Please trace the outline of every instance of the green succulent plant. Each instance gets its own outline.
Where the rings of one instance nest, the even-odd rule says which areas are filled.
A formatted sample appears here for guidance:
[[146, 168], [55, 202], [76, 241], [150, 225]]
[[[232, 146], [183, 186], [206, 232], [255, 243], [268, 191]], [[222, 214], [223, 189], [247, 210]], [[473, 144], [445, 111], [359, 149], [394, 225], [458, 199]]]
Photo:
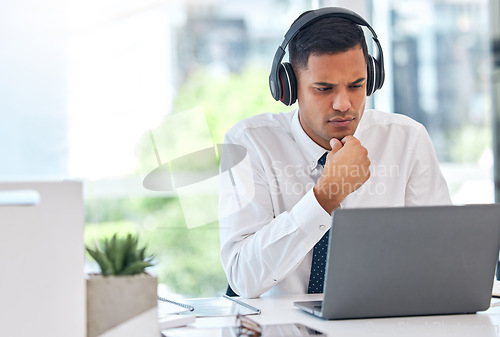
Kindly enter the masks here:
[[125, 237], [119, 237], [115, 233], [111, 239], [105, 239], [99, 247], [95, 246], [93, 250], [86, 245], [86, 250], [90, 255], [99, 265], [103, 276], [134, 275], [144, 273], [146, 268], [154, 265], [152, 261], [155, 255], [146, 255], [146, 246], [138, 248], [138, 237], [130, 234]]

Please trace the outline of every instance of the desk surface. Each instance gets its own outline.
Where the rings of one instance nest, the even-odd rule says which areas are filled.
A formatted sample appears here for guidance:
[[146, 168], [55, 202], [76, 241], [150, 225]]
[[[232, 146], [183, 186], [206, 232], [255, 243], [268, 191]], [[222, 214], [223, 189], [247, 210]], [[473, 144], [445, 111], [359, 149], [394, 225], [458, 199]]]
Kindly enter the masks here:
[[[491, 306], [487, 311], [466, 315], [447, 315], [389, 318], [342, 320], [329, 321], [314, 317], [293, 306], [293, 301], [302, 300], [321, 299], [321, 294], [284, 296], [254, 299], [244, 299], [242, 300], [262, 310], [261, 315], [250, 316], [261, 324], [301, 323], [314, 328], [325, 333], [329, 336], [364, 336], [368, 335], [391, 336], [418, 336], [422, 335], [429, 336], [480, 336], [484, 337], [493, 336], [500, 336], [500, 299], [492, 299]], [[230, 326], [234, 325], [234, 317], [213, 317], [209, 318], [197, 318], [196, 322], [190, 326], [182, 329], [189, 329], [219, 327]]]

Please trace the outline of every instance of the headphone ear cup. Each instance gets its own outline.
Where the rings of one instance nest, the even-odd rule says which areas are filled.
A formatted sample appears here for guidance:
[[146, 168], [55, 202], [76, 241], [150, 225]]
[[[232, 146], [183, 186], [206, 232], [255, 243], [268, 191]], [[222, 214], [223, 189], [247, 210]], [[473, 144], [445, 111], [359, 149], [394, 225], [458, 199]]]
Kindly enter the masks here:
[[280, 99], [285, 105], [289, 106], [295, 103], [297, 96], [297, 83], [295, 75], [292, 67], [290, 63], [286, 62], [280, 64], [278, 71], [279, 83], [282, 87], [281, 88], [282, 95]]
[[382, 88], [384, 82], [385, 76], [384, 69], [382, 65], [380, 64], [379, 60], [375, 59], [374, 60], [374, 71], [376, 82], [375, 80], [374, 87], [374, 91]]
[[376, 75], [375, 73], [374, 64], [375, 63], [373, 57], [370, 55], [368, 55], [367, 62], [367, 71], [366, 92], [366, 96], [370, 96], [374, 93], [375, 89], [375, 83], [374, 83]]

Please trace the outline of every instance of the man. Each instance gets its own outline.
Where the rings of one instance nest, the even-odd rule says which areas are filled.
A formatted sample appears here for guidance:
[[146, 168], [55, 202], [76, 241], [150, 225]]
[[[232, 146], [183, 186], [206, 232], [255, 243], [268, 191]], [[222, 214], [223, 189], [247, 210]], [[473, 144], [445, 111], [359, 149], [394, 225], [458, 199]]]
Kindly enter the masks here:
[[[302, 28], [289, 43], [290, 62], [296, 77], [298, 109], [287, 113], [258, 115], [236, 124], [226, 135], [225, 144], [238, 145], [246, 150], [246, 158], [232, 169], [232, 178], [221, 183], [220, 220], [221, 260], [231, 288], [238, 294], [245, 297], [311, 292], [310, 283], [313, 249], [331, 227], [331, 214], [336, 208], [382, 207], [451, 204], [448, 189], [441, 173], [430, 138], [422, 125], [405, 116], [373, 110], [365, 110], [368, 76], [367, 72], [369, 57], [362, 29], [350, 19], [327, 15]], [[222, 163], [234, 154], [229, 149], [222, 156]], [[317, 161], [327, 153], [324, 165]]]

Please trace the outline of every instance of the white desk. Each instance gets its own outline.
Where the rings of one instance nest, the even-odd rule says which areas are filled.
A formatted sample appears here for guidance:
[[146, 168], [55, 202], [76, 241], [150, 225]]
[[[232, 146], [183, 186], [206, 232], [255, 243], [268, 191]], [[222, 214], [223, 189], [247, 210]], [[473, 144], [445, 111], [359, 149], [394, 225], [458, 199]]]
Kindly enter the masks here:
[[[475, 314], [465, 315], [448, 315], [368, 319], [326, 321], [308, 314], [293, 306], [293, 302], [298, 300], [321, 299], [321, 295], [300, 295], [253, 299], [243, 299], [243, 301], [262, 310], [261, 315], [252, 315], [251, 318], [262, 324], [301, 323], [323, 332], [330, 336], [364, 336], [368, 335], [381, 336], [451, 336], [458, 337], [463, 336], [478, 337], [500, 336], [500, 299], [493, 299], [489, 310]], [[235, 317], [213, 317], [211, 318], [197, 318], [196, 322], [190, 326], [182, 329], [189, 329], [230, 326], [234, 325]]]

